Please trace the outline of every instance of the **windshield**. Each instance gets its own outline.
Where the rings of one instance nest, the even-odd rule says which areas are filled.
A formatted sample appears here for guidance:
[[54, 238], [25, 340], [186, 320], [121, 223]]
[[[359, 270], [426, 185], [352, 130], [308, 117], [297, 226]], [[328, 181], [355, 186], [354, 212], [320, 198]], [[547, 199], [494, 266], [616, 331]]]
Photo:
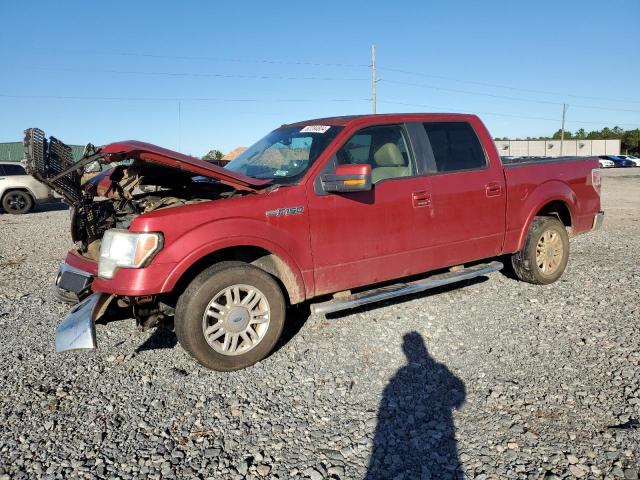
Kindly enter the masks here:
[[311, 125], [303, 126], [282, 128], [275, 130], [267, 135], [229, 163], [225, 168], [258, 179], [272, 179], [274, 183], [281, 184], [293, 183], [301, 178], [343, 127], [335, 126]]

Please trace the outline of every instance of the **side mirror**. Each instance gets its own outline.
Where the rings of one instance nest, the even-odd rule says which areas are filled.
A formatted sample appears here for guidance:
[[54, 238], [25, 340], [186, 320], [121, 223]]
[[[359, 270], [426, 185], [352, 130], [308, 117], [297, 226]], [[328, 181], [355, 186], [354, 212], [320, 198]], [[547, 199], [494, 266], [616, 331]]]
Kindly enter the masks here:
[[367, 191], [372, 189], [371, 176], [371, 164], [346, 164], [337, 166], [334, 174], [324, 174], [321, 179], [323, 188], [325, 192], [334, 192], [338, 193], [347, 192]]

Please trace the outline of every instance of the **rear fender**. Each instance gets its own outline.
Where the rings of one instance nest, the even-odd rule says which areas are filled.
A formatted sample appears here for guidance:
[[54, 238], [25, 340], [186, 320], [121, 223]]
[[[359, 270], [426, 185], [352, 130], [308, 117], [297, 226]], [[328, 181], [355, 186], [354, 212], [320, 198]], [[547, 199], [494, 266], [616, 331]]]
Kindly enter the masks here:
[[566, 205], [570, 213], [571, 218], [575, 219], [575, 213], [578, 209], [578, 202], [576, 194], [569, 185], [561, 181], [555, 180], [550, 180], [537, 186], [533, 191], [529, 192], [517, 211], [511, 211], [512, 219], [517, 222], [517, 218], [524, 218], [524, 223], [521, 228], [510, 228], [505, 243], [505, 252], [516, 252], [521, 250], [524, 246], [529, 230], [531, 224], [538, 213], [542, 210], [544, 206], [552, 202], [559, 201]]

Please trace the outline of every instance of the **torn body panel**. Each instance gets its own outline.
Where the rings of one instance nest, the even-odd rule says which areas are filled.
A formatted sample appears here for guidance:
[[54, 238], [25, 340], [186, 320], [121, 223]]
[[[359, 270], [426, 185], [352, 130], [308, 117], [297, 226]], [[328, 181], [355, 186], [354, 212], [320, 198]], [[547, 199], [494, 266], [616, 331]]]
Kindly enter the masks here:
[[[108, 229], [115, 228], [127, 229], [136, 216], [159, 209], [169, 208], [257, 192], [269, 185], [270, 180], [260, 180], [245, 176], [190, 156], [142, 142], [132, 141], [118, 142], [97, 148], [90, 144], [86, 147], [82, 158], [74, 163], [70, 147], [53, 137], [47, 138], [42, 130], [33, 128], [25, 131], [25, 149], [27, 169], [30, 174], [56, 191], [71, 206], [71, 231], [78, 253], [94, 260], [98, 258], [101, 238]], [[106, 170], [83, 183], [83, 174], [86, 165], [95, 162], [107, 166]]]
[[93, 349], [97, 348], [95, 330], [95, 322], [103, 315], [112, 299], [112, 295], [97, 293], [93, 293], [77, 305], [73, 307], [65, 319], [59, 325], [56, 330], [55, 339], [55, 348], [56, 352], [84, 349]]

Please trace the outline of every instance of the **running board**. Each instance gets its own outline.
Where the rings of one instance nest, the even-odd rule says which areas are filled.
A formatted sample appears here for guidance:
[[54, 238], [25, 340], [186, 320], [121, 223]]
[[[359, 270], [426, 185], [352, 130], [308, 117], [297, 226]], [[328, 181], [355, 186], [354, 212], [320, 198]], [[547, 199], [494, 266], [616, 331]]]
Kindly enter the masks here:
[[312, 305], [310, 307], [312, 314], [325, 314], [358, 307], [367, 304], [382, 301], [401, 296], [413, 294], [457, 282], [485, 275], [503, 269], [503, 263], [494, 261], [487, 264], [481, 264], [455, 271], [451, 271], [408, 283], [400, 283], [354, 294], [346, 297]]

